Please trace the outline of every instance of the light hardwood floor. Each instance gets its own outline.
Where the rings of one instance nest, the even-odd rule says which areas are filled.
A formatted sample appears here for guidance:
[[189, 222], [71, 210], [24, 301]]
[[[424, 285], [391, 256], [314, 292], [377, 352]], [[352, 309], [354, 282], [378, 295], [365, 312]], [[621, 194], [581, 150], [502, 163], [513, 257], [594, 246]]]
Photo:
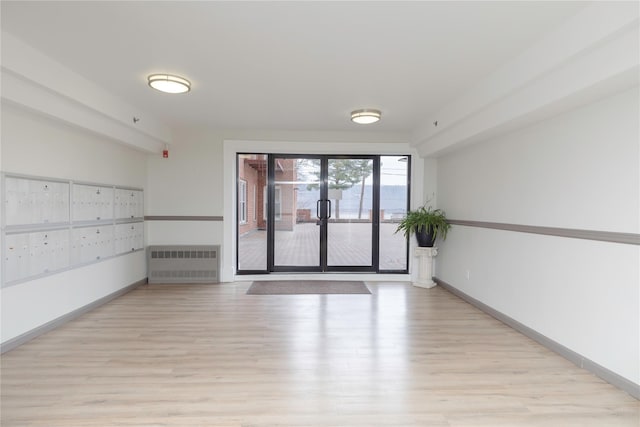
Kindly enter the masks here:
[[367, 283], [373, 295], [315, 295], [269, 296], [245, 295], [249, 282], [214, 285], [146, 285], [2, 356], [1, 426], [19, 426], [245, 426], [640, 426], [640, 402], [486, 315], [439, 287], [428, 290], [397, 283]]

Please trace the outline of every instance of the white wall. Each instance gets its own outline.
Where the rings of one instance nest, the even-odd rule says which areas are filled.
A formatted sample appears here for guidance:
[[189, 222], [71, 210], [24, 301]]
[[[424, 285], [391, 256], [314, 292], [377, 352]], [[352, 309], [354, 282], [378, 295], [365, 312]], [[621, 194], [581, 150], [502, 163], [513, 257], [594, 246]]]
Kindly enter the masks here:
[[593, 2], [559, 26], [548, 31], [528, 48], [522, 51], [464, 92], [426, 117], [421, 128], [414, 133], [414, 143], [420, 145], [420, 155], [436, 156], [474, 142], [483, 141], [575, 108], [610, 94], [638, 85], [640, 69], [640, 23], [638, 2], [612, 2]]
[[[495, 222], [631, 233], [640, 233], [640, 160], [638, 87], [625, 91], [500, 137], [464, 148], [438, 159], [438, 205], [452, 219]], [[437, 276], [465, 293], [631, 381], [640, 385], [640, 246], [459, 226], [454, 226], [445, 242], [441, 244], [437, 264]]]
[[[116, 140], [123, 144], [143, 151], [160, 153], [165, 144], [170, 144], [170, 129], [163, 122], [120, 99], [79, 74], [3, 30], [1, 34], [2, 46], [2, 91], [0, 95], [4, 101], [23, 106], [38, 112], [110, 139]], [[136, 122], [132, 120], [134, 116], [142, 119]]]
[[[223, 173], [222, 138], [214, 132], [182, 132], [174, 139], [178, 142], [169, 148], [169, 158], [163, 158], [160, 154], [149, 156], [147, 160], [147, 183], [145, 195], [146, 216], [222, 216], [224, 210], [223, 195]], [[148, 245], [175, 244], [221, 244], [223, 239], [222, 222], [184, 221], [147, 221], [146, 228]]]
[[[146, 168], [146, 154], [70, 125], [3, 103], [1, 136], [2, 140], [2, 171], [6, 172], [143, 188], [145, 184]], [[147, 277], [144, 252], [136, 252], [97, 263], [4, 288], [0, 292], [2, 308], [2, 343]]]
[[[149, 157], [146, 198], [147, 216], [224, 216], [224, 221], [213, 222], [203, 221], [147, 221], [148, 244], [222, 244], [222, 278], [226, 281], [233, 280], [235, 260], [234, 238], [235, 152], [340, 153], [361, 154], [416, 153], [407, 142], [408, 136], [403, 134], [260, 131], [209, 131], [190, 130], [177, 132], [167, 160], [158, 155]], [[422, 198], [422, 162], [417, 162], [413, 192], [419, 203]]]

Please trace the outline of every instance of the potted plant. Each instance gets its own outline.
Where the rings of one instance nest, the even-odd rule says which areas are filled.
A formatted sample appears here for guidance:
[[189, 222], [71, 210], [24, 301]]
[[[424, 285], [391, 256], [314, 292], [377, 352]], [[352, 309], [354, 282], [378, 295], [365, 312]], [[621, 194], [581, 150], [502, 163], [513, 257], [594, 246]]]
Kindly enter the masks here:
[[440, 209], [427, 208], [423, 206], [415, 210], [411, 211], [399, 222], [396, 233], [402, 231], [407, 239], [411, 234], [415, 234], [419, 247], [433, 247], [436, 237], [440, 236], [445, 239], [450, 226], [445, 217], [445, 212]]

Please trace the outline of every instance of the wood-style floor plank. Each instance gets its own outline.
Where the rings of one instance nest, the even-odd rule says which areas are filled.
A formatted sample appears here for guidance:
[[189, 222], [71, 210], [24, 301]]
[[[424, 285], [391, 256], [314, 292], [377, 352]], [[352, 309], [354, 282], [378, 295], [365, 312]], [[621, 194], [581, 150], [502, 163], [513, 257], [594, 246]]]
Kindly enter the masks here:
[[244, 295], [250, 283], [243, 282], [214, 285], [145, 285], [2, 356], [1, 426], [93, 427], [124, 426], [231, 426], [235, 427], [304, 426], [640, 426], [640, 406], [637, 400], [581, 369], [438, 287], [429, 290], [398, 283], [367, 283], [373, 295]]

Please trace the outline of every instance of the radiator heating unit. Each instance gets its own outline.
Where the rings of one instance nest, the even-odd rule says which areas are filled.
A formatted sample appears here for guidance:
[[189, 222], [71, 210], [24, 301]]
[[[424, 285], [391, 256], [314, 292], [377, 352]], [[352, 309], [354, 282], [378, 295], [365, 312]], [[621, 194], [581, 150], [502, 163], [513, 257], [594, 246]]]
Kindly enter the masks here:
[[219, 283], [220, 251], [220, 245], [156, 245], [147, 247], [148, 283]]

